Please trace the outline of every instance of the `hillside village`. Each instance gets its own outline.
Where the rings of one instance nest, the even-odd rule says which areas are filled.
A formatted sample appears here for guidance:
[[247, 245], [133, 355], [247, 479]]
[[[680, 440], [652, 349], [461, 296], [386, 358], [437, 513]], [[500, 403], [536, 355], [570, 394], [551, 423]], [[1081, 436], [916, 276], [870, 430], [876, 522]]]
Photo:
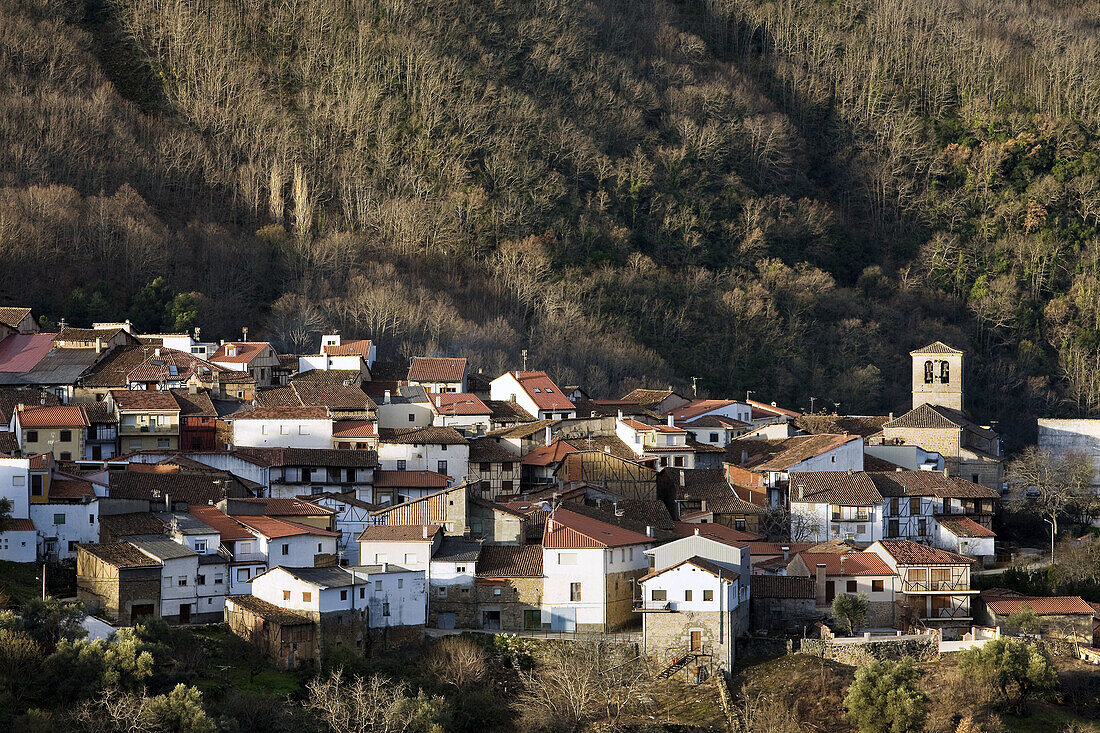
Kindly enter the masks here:
[[[965, 408], [965, 353], [940, 341], [912, 350], [912, 408], [890, 415], [805, 414], [762, 399], [703, 398], [669, 389], [638, 389], [619, 396], [594, 395], [531, 367], [496, 375], [471, 372], [464, 357], [415, 357], [408, 363], [388, 362], [371, 341], [324, 334], [317, 354], [281, 354], [263, 341], [206, 342], [200, 334], [140, 334], [126, 321], [42, 332], [28, 308], [0, 307], [0, 491], [11, 507], [0, 533], [0, 561], [44, 565], [75, 575], [76, 600], [116, 629], [159, 618], [173, 625], [226, 624], [234, 634], [261, 644], [271, 664], [286, 670], [318, 667], [336, 650], [366, 654], [380, 639], [389, 645], [462, 630], [567, 639], [598, 635], [635, 644], [657, 679], [675, 678], [693, 684], [729, 675], [758, 641], [787, 638], [834, 660], [848, 661], [878, 644], [929, 644], [944, 654], [1008, 634], [1007, 618], [1025, 607], [1040, 616], [1039, 637], [1070, 644], [1082, 659], [1100, 659], [1100, 606], [1077, 596], [1040, 597], [976, 583], [979, 574], [1005, 564], [1018, 542], [995, 533], [995, 519], [1012, 493], [997, 430], [971, 421]], [[857, 624], [835, 614], [841, 595], [866, 601]]]

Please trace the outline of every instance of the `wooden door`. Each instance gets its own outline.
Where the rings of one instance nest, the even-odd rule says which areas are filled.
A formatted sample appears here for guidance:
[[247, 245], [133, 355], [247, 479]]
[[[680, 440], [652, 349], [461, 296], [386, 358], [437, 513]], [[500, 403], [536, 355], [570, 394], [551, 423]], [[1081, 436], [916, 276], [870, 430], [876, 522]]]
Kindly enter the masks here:
[[191, 621], [191, 604], [181, 604], [179, 611], [179, 620], [180, 624], [189, 624]]
[[701, 631], [691, 631], [690, 634], [691, 651], [696, 652], [701, 651]]
[[835, 596], [835, 581], [830, 580], [826, 581], [825, 592], [825, 599], [826, 603], [831, 603]]

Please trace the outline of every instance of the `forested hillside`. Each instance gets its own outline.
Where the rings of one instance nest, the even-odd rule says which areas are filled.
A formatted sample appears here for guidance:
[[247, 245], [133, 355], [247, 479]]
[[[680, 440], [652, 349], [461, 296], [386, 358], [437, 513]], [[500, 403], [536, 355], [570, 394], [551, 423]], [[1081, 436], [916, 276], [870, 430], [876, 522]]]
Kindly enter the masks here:
[[968, 391], [977, 417], [1008, 422], [1034, 412], [1093, 413], [1100, 407], [1100, 7], [1088, 0], [832, 0], [666, 2], [659, 0], [292, 0], [8, 0], [0, 16], [0, 303], [28, 303], [50, 318], [76, 322], [133, 315], [143, 328], [174, 328], [192, 323], [191, 304], [206, 337], [231, 337], [244, 325], [262, 329], [284, 348], [302, 348], [321, 327], [374, 338], [390, 355], [467, 352], [486, 371], [515, 367], [522, 347], [564, 383], [582, 382], [597, 394], [698, 375], [702, 391], [756, 394], [803, 408], [811, 395], [846, 412], [887, 411], [905, 404], [909, 349], [938, 338], [975, 353]]

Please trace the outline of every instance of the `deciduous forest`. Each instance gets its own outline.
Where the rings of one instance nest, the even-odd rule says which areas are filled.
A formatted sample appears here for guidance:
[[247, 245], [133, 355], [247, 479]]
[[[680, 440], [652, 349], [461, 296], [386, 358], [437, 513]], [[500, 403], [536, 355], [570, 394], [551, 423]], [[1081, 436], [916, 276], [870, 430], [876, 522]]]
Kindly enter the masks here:
[[1100, 412], [1100, 6], [1088, 0], [532, 0], [9, 0], [0, 13], [0, 300], [74, 323], [132, 317], [141, 329], [202, 326], [204, 338], [233, 338], [247, 325], [287, 350], [307, 348], [323, 328], [377, 340], [384, 356], [463, 353], [488, 372], [518, 367], [520, 349], [530, 349], [530, 363], [602, 396], [640, 384], [699, 382], [701, 394], [755, 394], [801, 409], [811, 396], [846, 413], [886, 412], [906, 405], [910, 349], [939, 338], [972, 353], [967, 389], [972, 412], [1019, 440], [1025, 415]]

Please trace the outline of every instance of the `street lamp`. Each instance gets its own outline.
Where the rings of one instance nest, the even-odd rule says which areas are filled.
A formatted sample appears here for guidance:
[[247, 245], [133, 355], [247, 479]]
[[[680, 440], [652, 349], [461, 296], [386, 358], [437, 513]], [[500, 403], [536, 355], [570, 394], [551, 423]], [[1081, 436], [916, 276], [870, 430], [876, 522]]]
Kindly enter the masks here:
[[1055, 523], [1049, 519], [1043, 518], [1044, 522], [1051, 526], [1051, 565], [1054, 565], [1055, 561]]

